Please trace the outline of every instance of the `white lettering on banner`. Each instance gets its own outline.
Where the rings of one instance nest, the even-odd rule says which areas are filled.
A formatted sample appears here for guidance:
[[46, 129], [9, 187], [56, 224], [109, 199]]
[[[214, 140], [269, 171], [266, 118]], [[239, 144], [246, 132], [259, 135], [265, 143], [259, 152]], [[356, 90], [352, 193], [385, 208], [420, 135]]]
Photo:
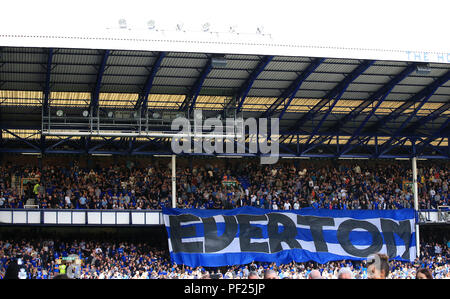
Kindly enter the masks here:
[[[415, 258], [414, 254], [412, 237], [414, 233], [414, 219], [397, 220], [386, 218], [375, 218], [357, 219], [346, 217], [323, 217], [303, 215], [292, 213], [268, 213], [261, 215], [253, 215], [243, 214], [208, 217], [199, 217], [192, 214], [170, 215], [164, 215], [166, 226], [170, 229], [169, 246], [172, 253], [223, 254], [237, 252], [257, 252], [270, 254], [279, 252], [283, 250], [297, 249], [363, 258], [377, 252], [382, 252], [388, 254], [392, 258], [399, 256], [403, 259], [411, 260]], [[371, 236], [361, 244], [354, 244], [352, 234], [362, 232]], [[298, 229], [309, 230], [309, 232], [299, 233]], [[199, 236], [199, 230], [204, 231]], [[402, 244], [396, 241], [401, 240]]]

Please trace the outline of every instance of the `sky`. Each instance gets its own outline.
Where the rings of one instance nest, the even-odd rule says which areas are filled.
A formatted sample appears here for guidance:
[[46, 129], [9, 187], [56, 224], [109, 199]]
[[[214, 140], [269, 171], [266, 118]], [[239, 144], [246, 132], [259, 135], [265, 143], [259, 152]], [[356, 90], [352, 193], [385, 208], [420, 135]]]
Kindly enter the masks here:
[[162, 0], [156, 1], [118, 0], [62, 0], [58, 1], [44, 0], [25, 1], [17, 0], [2, 0], [2, 16], [0, 20], [0, 33], [71, 33], [84, 34], [96, 32], [103, 34], [112, 33], [105, 28], [118, 28], [118, 19], [126, 19], [128, 27], [134, 30], [146, 30], [146, 25], [149, 20], [155, 20], [158, 30], [173, 31], [178, 23], [183, 23], [185, 31], [199, 31], [203, 23], [210, 22], [212, 31], [226, 32], [230, 26], [236, 26], [236, 31], [243, 33], [255, 33], [258, 26], [264, 26], [264, 33], [269, 34], [274, 38], [312, 44], [324, 44], [336, 46], [378, 48], [385, 49], [450, 52], [450, 43], [449, 0], [406, 1], [402, 0], [334, 0], [295, 1], [279, 0], [228, 0], [224, 1], [204, 0]]

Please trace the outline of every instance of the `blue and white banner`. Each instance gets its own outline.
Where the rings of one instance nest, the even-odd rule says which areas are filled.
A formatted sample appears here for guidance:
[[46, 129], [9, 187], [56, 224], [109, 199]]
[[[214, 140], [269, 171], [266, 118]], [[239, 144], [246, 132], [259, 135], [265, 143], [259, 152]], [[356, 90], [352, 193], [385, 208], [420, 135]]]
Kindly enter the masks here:
[[284, 263], [314, 261], [321, 263], [342, 259], [363, 260], [373, 253], [383, 253], [396, 260], [411, 261], [416, 258], [415, 241], [415, 214], [413, 209], [389, 210], [335, 210], [307, 209], [283, 211], [267, 210], [249, 207], [230, 210], [170, 209], [163, 209], [164, 222], [168, 233], [169, 251], [173, 262], [193, 267], [201, 266], [210, 267], [243, 264], [247, 264], [253, 261]]

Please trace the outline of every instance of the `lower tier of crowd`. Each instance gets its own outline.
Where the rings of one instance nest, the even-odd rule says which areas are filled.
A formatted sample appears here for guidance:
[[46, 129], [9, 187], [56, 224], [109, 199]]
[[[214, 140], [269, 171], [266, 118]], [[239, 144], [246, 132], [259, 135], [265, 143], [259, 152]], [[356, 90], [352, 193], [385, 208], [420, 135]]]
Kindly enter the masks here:
[[[250, 264], [217, 268], [189, 267], [172, 263], [166, 249], [157, 248], [144, 243], [82, 240], [64, 241], [55, 241], [47, 239], [19, 240], [15, 239], [0, 240], [0, 279], [11, 278], [12, 274], [24, 279], [50, 279], [66, 277], [84, 279], [203, 279], [208, 278], [231, 279], [266, 278], [269, 274], [271, 278], [286, 279], [304, 279], [313, 278], [332, 279], [341, 278], [340, 275], [347, 275], [347, 278], [360, 279], [368, 278], [367, 265], [365, 261], [352, 261], [348, 260], [331, 262], [324, 264], [318, 264], [314, 262], [298, 263], [294, 262], [282, 265], [256, 262]], [[387, 278], [396, 279], [415, 279], [419, 268], [422, 273], [428, 273], [430, 278], [441, 279], [450, 279], [450, 242], [444, 243], [431, 242], [422, 244], [421, 257], [412, 262], [389, 261], [389, 274]], [[72, 263], [78, 263], [79, 267], [74, 267]], [[77, 260], [70, 260], [75, 256]]]

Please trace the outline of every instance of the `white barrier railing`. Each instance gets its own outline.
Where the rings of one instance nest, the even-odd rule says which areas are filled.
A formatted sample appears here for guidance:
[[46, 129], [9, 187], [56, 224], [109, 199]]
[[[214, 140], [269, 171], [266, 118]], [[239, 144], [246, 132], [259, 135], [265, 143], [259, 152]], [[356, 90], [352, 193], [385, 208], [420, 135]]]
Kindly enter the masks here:
[[[145, 225], [164, 225], [162, 214], [160, 210], [58, 210], [36, 209], [0, 209], [0, 225], [22, 224], [31, 225], [88, 225], [111, 226], [121, 225], [122, 226]], [[419, 224], [442, 223], [450, 223], [450, 210], [446, 207], [442, 207], [438, 210], [419, 210], [418, 217]]]
[[12, 209], [0, 209], [0, 224], [4, 225], [7, 224], [45, 225], [88, 225], [111, 226], [120, 225], [124, 226], [143, 225], [163, 225], [163, 220], [161, 210], [64, 210]]
[[419, 224], [423, 224], [442, 223], [450, 223], [450, 210], [448, 209], [441, 209], [443, 208], [436, 210], [423, 210], [419, 211], [418, 216], [418, 218]]

